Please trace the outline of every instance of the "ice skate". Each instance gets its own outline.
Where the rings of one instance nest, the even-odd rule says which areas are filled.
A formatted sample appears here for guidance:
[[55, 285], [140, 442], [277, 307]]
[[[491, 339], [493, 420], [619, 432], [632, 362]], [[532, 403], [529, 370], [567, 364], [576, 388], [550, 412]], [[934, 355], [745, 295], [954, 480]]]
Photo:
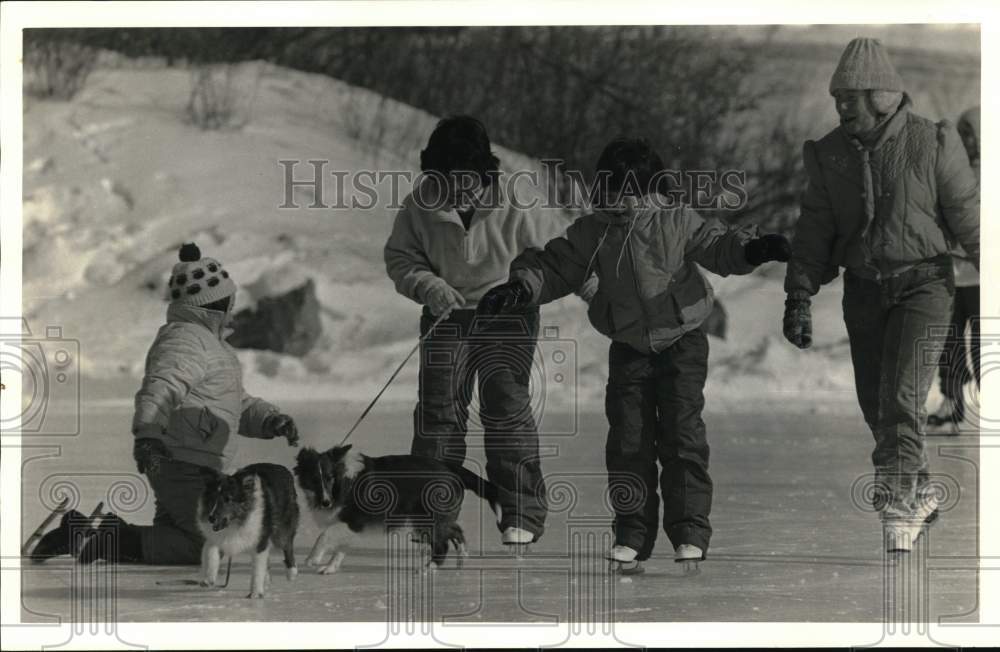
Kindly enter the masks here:
[[[64, 547], [69, 548], [62, 539], [54, 540], [55, 533], [66, 525], [67, 517], [66, 510], [71, 500], [67, 497], [62, 500], [46, 517], [25, 541], [21, 549], [21, 556], [30, 557], [36, 561], [43, 561], [49, 557], [69, 553], [60, 551]], [[45, 530], [60, 514], [62, 518], [58, 529], [43, 536]], [[82, 515], [74, 510], [69, 513]], [[41, 541], [48, 540], [43, 547]], [[36, 553], [42, 557], [36, 559]]]
[[506, 528], [502, 534], [502, 543], [510, 549], [515, 557], [521, 559], [523, 555], [529, 551], [529, 546], [535, 541], [535, 535], [531, 532], [518, 527], [511, 526]]
[[141, 539], [136, 527], [127, 523], [115, 514], [109, 512], [100, 517], [100, 525], [93, 527], [94, 523], [98, 517], [99, 509], [94, 511], [98, 513], [93, 515], [92, 526], [86, 539], [82, 544], [77, 559], [78, 563], [86, 565], [102, 559], [112, 563], [123, 562], [135, 562], [141, 560]]
[[645, 570], [641, 561], [637, 560], [638, 552], [631, 547], [620, 545], [615, 545], [610, 552], [608, 556], [609, 564], [609, 572], [613, 574], [628, 575], [633, 575], [642, 574]]
[[705, 560], [705, 552], [700, 548], [691, 544], [681, 544], [675, 551], [675, 563], [683, 564], [683, 571], [685, 575], [694, 575], [700, 573], [700, 562]]
[[[34, 563], [41, 563], [50, 558], [63, 555], [71, 555], [76, 556], [89, 538], [103, 509], [103, 502], [100, 502], [89, 517], [76, 510], [71, 510], [62, 514], [59, 526], [55, 529], [40, 537], [37, 544], [27, 555]], [[68, 500], [60, 504], [46, 519], [25, 544], [21, 552], [27, 552], [33, 539], [37, 539], [41, 532], [68, 504]]]
[[924, 524], [922, 520], [911, 514], [885, 517], [882, 522], [885, 546], [888, 553], [909, 553], [919, 536]]

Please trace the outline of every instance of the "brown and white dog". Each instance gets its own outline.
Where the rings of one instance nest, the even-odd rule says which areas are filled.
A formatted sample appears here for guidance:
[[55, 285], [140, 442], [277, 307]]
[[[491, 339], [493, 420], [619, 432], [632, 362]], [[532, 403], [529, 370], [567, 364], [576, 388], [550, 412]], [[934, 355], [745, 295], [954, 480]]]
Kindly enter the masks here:
[[226, 475], [207, 468], [203, 469], [207, 483], [199, 502], [197, 524], [205, 539], [202, 554], [202, 586], [216, 586], [221, 555], [232, 556], [247, 551], [253, 553], [253, 571], [249, 598], [262, 598], [269, 575], [267, 567], [269, 554], [272, 545], [282, 550], [288, 579], [293, 581], [297, 574], [294, 552], [294, 540], [299, 521], [299, 513], [294, 478], [287, 468], [275, 464], [259, 463], [244, 467], [232, 475]]
[[[488, 502], [500, 523], [501, 509], [497, 501], [498, 486], [459, 465], [416, 455], [396, 455], [371, 457], [352, 451], [350, 444], [321, 452], [308, 447], [299, 452], [294, 472], [309, 509], [322, 529], [306, 562], [309, 566], [320, 566], [319, 574], [336, 573], [344, 558], [343, 539], [363, 531], [376, 528], [430, 528], [431, 557], [427, 565], [430, 570], [440, 566], [447, 556], [450, 542], [459, 553], [459, 566], [466, 555], [464, 532], [457, 522], [465, 490], [470, 490]], [[330, 548], [334, 553], [328, 564], [321, 563]]]

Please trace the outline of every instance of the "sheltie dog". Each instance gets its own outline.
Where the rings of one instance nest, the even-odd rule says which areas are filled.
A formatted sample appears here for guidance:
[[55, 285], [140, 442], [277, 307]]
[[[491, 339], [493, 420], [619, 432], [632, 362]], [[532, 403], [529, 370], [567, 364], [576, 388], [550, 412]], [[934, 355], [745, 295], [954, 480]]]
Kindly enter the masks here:
[[[371, 457], [355, 452], [347, 445], [320, 452], [308, 447], [299, 452], [294, 472], [306, 503], [322, 530], [306, 562], [310, 566], [320, 566], [319, 573], [324, 574], [336, 572], [344, 559], [343, 540], [349, 536], [345, 529], [355, 534], [374, 528], [413, 528], [416, 532], [428, 527], [431, 556], [426, 566], [432, 570], [442, 565], [447, 556], [450, 542], [459, 554], [459, 567], [466, 555], [464, 532], [457, 522], [465, 490], [470, 490], [489, 503], [499, 523], [502, 515], [498, 500], [499, 487], [457, 464], [415, 455], [395, 455]], [[334, 554], [328, 563], [322, 564], [324, 556], [332, 547]]]
[[253, 553], [253, 571], [249, 598], [262, 598], [269, 578], [268, 567], [269, 552], [272, 546], [282, 550], [288, 579], [293, 581], [297, 574], [294, 552], [294, 540], [299, 521], [299, 513], [294, 478], [286, 467], [274, 464], [259, 463], [244, 467], [232, 475], [226, 475], [205, 467], [206, 485], [199, 501], [197, 517], [198, 526], [205, 539], [202, 554], [202, 586], [215, 586], [217, 578], [221, 555], [232, 556], [247, 551]]

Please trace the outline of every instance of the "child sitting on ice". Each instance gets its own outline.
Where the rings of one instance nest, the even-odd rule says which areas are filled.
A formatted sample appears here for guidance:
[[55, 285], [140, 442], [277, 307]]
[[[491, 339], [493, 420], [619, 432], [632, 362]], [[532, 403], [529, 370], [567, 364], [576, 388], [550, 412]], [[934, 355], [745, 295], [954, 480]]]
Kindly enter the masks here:
[[199, 564], [203, 541], [196, 524], [197, 503], [206, 483], [200, 467], [224, 470], [232, 463], [238, 443], [235, 434], [258, 438], [284, 437], [290, 445], [297, 445], [298, 435], [294, 422], [272, 405], [243, 391], [241, 366], [234, 350], [223, 340], [223, 328], [229, 318], [237, 286], [218, 260], [202, 257], [194, 243], [182, 247], [168, 284], [171, 299], [166, 322], [160, 329], [146, 357], [145, 375], [136, 397], [132, 431], [135, 437], [133, 452], [138, 471], [146, 475], [157, 501], [152, 526], [131, 525], [112, 513], [105, 514], [97, 531], [81, 546], [72, 538], [71, 523], [85, 523], [86, 517], [73, 510], [64, 515], [58, 528], [44, 535], [30, 556], [38, 562], [60, 554], [76, 554], [82, 564], [100, 559], [151, 564]]
[[598, 288], [587, 313], [596, 330], [611, 338], [609, 378], [606, 391], [606, 412], [610, 427], [606, 445], [609, 490], [615, 511], [613, 560], [624, 564], [642, 561], [651, 555], [658, 527], [657, 458], [662, 466], [659, 483], [665, 505], [663, 527], [674, 547], [676, 561], [703, 560], [709, 544], [712, 483], [708, 473], [709, 448], [702, 415], [708, 356], [707, 336], [700, 326], [713, 310], [712, 289], [694, 263], [721, 275], [746, 274], [765, 261], [789, 259], [790, 245], [782, 235], [757, 236], [756, 227], [730, 229], [717, 220], [706, 220], [688, 206], [668, 208], [669, 200], [655, 191], [664, 167], [659, 156], [644, 140], [621, 138], [608, 144], [597, 163], [597, 179], [606, 181], [597, 196], [596, 211], [577, 220], [562, 237], [551, 240], [543, 250], [527, 250], [510, 264], [510, 281], [489, 291], [479, 303], [480, 313], [495, 314], [551, 302], [578, 288], [593, 270], [598, 278]]

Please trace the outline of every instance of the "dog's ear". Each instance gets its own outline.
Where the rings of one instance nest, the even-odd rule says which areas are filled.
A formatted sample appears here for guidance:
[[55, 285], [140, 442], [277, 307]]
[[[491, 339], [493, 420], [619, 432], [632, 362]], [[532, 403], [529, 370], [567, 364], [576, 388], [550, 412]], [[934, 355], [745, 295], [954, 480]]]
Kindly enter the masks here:
[[325, 454], [329, 455], [334, 460], [343, 458], [352, 447], [352, 444], [349, 444], [345, 446], [338, 446], [331, 449]]
[[296, 469], [301, 466], [305, 466], [318, 457], [318, 453], [314, 448], [307, 447], [300, 450], [296, 458], [297, 466], [296, 464]]

